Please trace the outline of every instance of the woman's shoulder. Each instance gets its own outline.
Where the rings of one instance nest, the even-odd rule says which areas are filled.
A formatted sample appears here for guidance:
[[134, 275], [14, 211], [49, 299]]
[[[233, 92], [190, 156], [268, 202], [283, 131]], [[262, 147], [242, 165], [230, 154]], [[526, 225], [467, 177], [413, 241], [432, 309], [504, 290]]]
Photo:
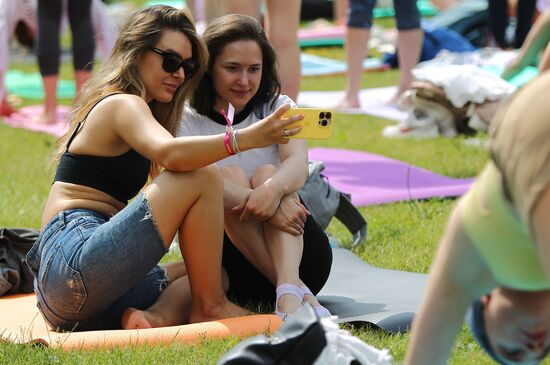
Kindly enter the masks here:
[[113, 116], [117, 115], [130, 117], [136, 113], [150, 112], [149, 106], [147, 104], [144, 99], [137, 95], [125, 93], [111, 93], [113, 94], [106, 95], [98, 99], [90, 109], [99, 109], [105, 112], [112, 113]]

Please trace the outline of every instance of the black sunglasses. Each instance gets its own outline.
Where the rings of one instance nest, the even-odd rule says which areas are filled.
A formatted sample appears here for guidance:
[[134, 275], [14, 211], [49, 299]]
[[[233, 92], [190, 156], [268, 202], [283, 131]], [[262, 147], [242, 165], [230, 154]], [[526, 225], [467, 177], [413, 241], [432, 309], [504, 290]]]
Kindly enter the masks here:
[[164, 51], [158, 48], [152, 47], [151, 50], [156, 53], [162, 56], [163, 58], [162, 66], [163, 70], [169, 73], [173, 73], [177, 71], [181, 66], [183, 69], [185, 74], [185, 78], [190, 78], [196, 70], [197, 65], [195, 60], [189, 59], [183, 60], [178, 54]]

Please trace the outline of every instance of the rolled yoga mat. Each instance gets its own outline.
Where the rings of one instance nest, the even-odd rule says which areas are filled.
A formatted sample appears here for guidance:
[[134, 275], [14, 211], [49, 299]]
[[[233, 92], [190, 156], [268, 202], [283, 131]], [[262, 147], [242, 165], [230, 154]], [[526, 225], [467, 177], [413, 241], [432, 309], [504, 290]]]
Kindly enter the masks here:
[[0, 339], [16, 343], [39, 343], [54, 348], [60, 348], [64, 350], [79, 349], [112, 348], [133, 345], [166, 345], [174, 343], [191, 343], [198, 342], [204, 339], [218, 339], [233, 336], [245, 337], [263, 333], [276, 331], [281, 323], [279, 317], [270, 314], [239, 317], [215, 321], [168, 327], [150, 329], [128, 330], [91, 331], [65, 333], [58, 333], [50, 330], [38, 310], [36, 304], [36, 296], [32, 294], [0, 296]]
[[333, 248], [333, 265], [327, 282], [317, 297], [321, 303], [334, 315], [339, 316], [338, 323], [351, 323], [355, 325], [371, 325], [391, 333], [401, 333], [409, 330], [413, 319], [419, 307], [426, 285], [427, 275], [416, 273], [377, 268], [367, 263], [350, 251], [342, 248]]

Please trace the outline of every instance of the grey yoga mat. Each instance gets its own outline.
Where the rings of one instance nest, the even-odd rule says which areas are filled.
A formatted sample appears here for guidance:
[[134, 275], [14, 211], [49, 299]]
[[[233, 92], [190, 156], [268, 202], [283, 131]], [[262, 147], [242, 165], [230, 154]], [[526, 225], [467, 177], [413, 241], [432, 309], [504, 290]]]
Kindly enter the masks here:
[[356, 325], [373, 325], [385, 331], [392, 333], [405, 332], [409, 330], [414, 316], [418, 309], [426, 284], [427, 275], [424, 274], [377, 268], [367, 263], [348, 250], [341, 248], [333, 248], [333, 263], [331, 273], [327, 282], [317, 297], [321, 303], [334, 315], [339, 316], [338, 323], [350, 323]]

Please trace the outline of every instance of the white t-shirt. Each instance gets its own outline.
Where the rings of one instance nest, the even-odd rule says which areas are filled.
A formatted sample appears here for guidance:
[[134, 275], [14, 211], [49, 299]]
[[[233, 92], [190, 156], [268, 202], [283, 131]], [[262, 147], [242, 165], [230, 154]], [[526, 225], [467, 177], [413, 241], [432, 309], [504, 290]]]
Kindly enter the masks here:
[[[248, 150], [226, 158], [217, 162], [219, 168], [230, 165], [235, 165], [240, 166], [244, 171], [250, 178], [258, 166], [265, 164], [271, 164], [277, 167], [280, 165], [279, 149], [277, 144], [267, 147]], [[214, 135], [225, 133], [225, 125], [218, 124], [207, 116], [200, 115], [188, 105], [186, 105], [180, 125], [177, 132], [178, 136]], [[290, 104], [292, 108], [297, 106], [287, 95], [280, 95], [276, 101], [273, 108], [269, 108], [268, 105], [264, 106], [261, 114], [264, 118], [268, 116], [279, 107], [284, 104]], [[243, 129], [255, 123], [260, 120], [253, 111], [243, 120], [239, 123], [232, 126], [236, 129]]]

